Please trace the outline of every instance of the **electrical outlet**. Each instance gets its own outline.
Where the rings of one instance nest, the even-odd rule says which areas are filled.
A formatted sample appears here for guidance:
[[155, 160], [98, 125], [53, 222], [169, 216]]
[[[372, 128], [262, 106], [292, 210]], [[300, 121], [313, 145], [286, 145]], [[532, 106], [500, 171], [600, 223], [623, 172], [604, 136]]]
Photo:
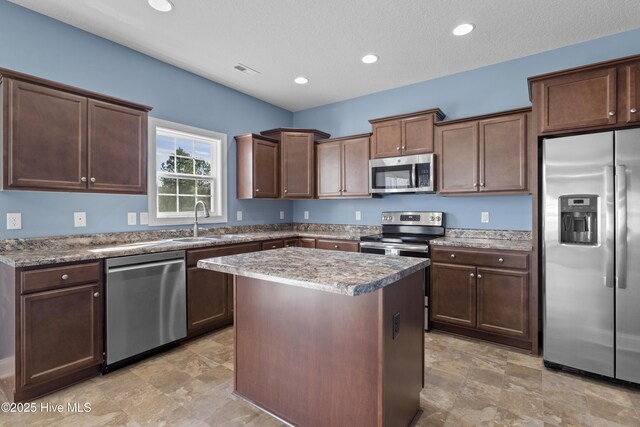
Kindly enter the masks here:
[[74, 227], [86, 227], [87, 224], [86, 219], [86, 212], [74, 212]]
[[7, 230], [22, 229], [21, 220], [21, 213], [7, 213]]
[[128, 212], [127, 217], [127, 221], [128, 225], [136, 225], [137, 223], [137, 213], [135, 212]]
[[280, 211], [280, 218], [281, 220], [285, 219], [285, 213], [284, 211]]
[[149, 221], [148, 212], [140, 212], [140, 224], [143, 225], [148, 225]]
[[484, 223], [489, 223], [489, 212], [481, 212], [481, 222]]
[[309, 219], [309, 211], [304, 211], [304, 219]]
[[362, 219], [361, 212], [362, 211], [355, 211], [355, 219], [356, 221], [360, 221]]
[[237, 218], [236, 216], [237, 221], [242, 221], [243, 219], [243, 212], [241, 211], [237, 211]]

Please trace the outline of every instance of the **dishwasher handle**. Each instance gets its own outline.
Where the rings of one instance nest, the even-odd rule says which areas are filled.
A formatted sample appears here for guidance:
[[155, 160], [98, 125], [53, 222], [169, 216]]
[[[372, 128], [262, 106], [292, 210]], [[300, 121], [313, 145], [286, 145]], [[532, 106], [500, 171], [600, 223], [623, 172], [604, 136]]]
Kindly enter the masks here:
[[167, 266], [177, 264], [184, 264], [184, 259], [177, 259], [175, 260], [163, 261], [148, 263], [138, 264], [126, 266], [116, 267], [108, 267], [108, 274], [113, 273], [128, 271], [146, 268], [155, 267]]

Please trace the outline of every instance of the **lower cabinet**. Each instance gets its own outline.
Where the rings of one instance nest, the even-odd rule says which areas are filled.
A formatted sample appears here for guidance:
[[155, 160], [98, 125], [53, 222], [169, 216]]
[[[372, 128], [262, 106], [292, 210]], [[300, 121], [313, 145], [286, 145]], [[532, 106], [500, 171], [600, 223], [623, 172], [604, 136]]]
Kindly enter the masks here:
[[528, 254], [505, 251], [471, 250], [444, 248], [433, 248], [432, 254], [431, 285], [431, 319], [435, 328], [522, 348], [530, 348], [530, 294], [528, 264]]
[[284, 242], [284, 247], [298, 247], [300, 246], [298, 238], [294, 238], [292, 239], [285, 239]]
[[298, 245], [299, 247], [310, 248], [316, 248], [316, 239], [312, 238], [299, 238], [298, 241]]
[[359, 252], [359, 243], [356, 241], [338, 240], [320, 239], [316, 239], [315, 246], [318, 249], [335, 250], [351, 252]]
[[266, 250], [282, 248], [285, 247], [285, 241], [283, 240], [269, 240], [271, 241], [266, 241], [262, 243], [261, 248], [262, 250]]

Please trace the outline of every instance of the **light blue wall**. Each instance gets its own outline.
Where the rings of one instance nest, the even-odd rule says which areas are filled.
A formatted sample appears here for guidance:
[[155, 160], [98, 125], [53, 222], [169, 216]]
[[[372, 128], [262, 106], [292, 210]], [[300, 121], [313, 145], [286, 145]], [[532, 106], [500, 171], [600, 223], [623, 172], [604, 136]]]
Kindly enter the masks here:
[[[292, 113], [101, 38], [5, 1], [0, 0], [0, 67], [7, 68], [139, 103], [154, 106], [151, 116], [225, 133], [228, 137], [228, 178], [229, 224], [253, 224], [279, 222], [279, 211], [285, 210], [285, 221], [291, 221], [293, 208], [290, 201], [240, 201], [236, 199], [236, 155], [234, 135], [259, 130], [292, 125]], [[70, 193], [0, 191], [0, 238], [122, 231], [145, 230], [148, 226], [127, 226], [127, 212], [147, 212], [147, 196], [105, 195], [93, 195]], [[6, 212], [22, 212], [23, 230], [6, 230]], [[87, 211], [87, 228], [73, 228], [73, 211]], [[244, 220], [240, 223], [235, 222], [236, 210], [243, 210]]]
[[[640, 54], [640, 30], [635, 30], [583, 43], [477, 69], [294, 113], [294, 127], [317, 128], [330, 133], [334, 137], [361, 133], [370, 131], [369, 119], [416, 111], [439, 106], [447, 115], [447, 119], [454, 119], [506, 110], [530, 105], [528, 94], [527, 77], [553, 71], [625, 56]], [[381, 210], [433, 209], [446, 211], [448, 215], [448, 226], [466, 228], [515, 229], [531, 230], [531, 198], [527, 196], [479, 197], [446, 197], [414, 195], [387, 197], [381, 200], [343, 201], [316, 201], [294, 202], [294, 220], [304, 222], [303, 211], [310, 210], [309, 222], [332, 223], [355, 223], [353, 211], [361, 209], [363, 216], [362, 224], [379, 224]], [[480, 224], [480, 213], [483, 209], [491, 212], [490, 224]]]

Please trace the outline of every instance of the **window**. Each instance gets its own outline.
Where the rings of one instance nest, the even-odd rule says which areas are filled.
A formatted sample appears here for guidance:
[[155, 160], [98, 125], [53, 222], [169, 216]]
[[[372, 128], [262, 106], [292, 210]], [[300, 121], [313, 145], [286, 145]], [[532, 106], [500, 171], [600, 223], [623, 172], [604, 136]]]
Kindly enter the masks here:
[[227, 221], [226, 191], [226, 134], [201, 129], [157, 119], [149, 118], [149, 225], [171, 225], [193, 223], [194, 208], [196, 201], [203, 201], [210, 211], [210, 218], [199, 218], [200, 223], [218, 223]]

